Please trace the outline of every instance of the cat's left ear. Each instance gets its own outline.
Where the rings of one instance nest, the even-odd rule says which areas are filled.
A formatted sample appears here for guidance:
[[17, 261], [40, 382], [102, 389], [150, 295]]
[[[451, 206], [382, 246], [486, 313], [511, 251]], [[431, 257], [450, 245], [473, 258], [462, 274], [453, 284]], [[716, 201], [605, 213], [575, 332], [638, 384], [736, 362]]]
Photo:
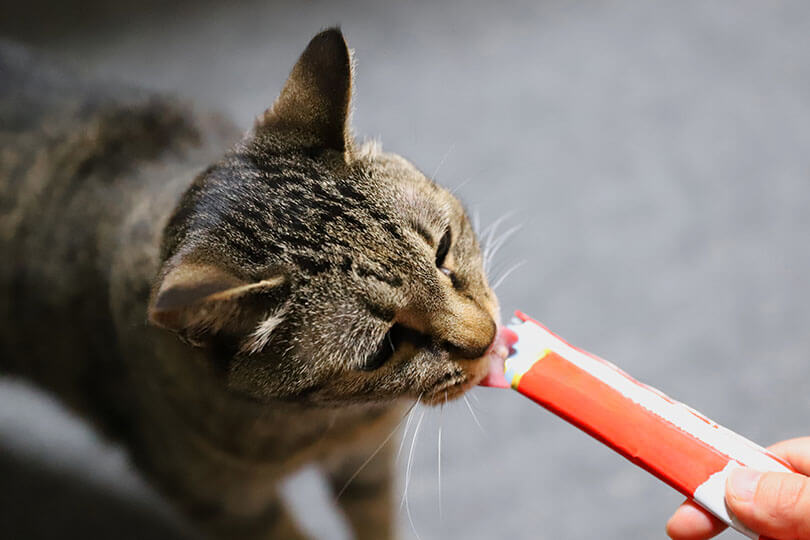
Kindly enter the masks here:
[[320, 147], [344, 152], [348, 150], [351, 144], [349, 121], [352, 87], [352, 68], [351, 55], [341, 31], [335, 27], [320, 33], [313, 38], [295, 65], [280, 94], [273, 106], [257, 119], [256, 130], [273, 129], [295, 131], [308, 138]]
[[228, 271], [213, 264], [182, 261], [173, 266], [162, 276], [153, 293], [149, 304], [148, 315], [151, 324], [173, 331], [195, 344], [203, 344], [207, 337], [223, 333], [236, 336], [244, 335], [254, 330], [258, 321], [269, 312], [281, 310], [290, 288], [285, 274], [278, 272], [257, 281], [246, 281], [238, 278]]

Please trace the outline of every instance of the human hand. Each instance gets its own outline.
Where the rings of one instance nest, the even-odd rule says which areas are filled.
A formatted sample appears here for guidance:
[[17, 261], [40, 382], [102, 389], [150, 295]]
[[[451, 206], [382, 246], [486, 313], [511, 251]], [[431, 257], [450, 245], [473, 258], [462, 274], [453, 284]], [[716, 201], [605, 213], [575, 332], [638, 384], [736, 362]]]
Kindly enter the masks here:
[[[778, 540], [810, 540], [810, 459], [810, 436], [779, 442], [768, 449], [786, 461], [801, 474], [785, 473], [761, 473], [745, 468], [732, 471], [726, 486], [726, 502], [729, 508], [744, 525], [764, 536]], [[673, 514], [667, 524], [667, 534], [674, 540], [706, 540], [715, 536], [725, 529], [725, 525], [694, 503], [687, 501]]]

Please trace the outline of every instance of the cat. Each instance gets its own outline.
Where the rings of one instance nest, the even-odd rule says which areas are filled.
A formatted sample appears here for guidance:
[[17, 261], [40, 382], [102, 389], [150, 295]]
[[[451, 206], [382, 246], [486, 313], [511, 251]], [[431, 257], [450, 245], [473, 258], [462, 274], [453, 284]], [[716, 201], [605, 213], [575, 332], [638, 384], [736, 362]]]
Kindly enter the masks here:
[[485, 277], [478, 240], [460, 202], [399, 155], [383, 152], [378, 143], [358, 143], [350, 132], [353, 59], [340, 30], [334, 27], [316, 35], [300, 56], [276, 101], [244, 136], [217, 114], [201, 112], [172, 98], [112, 85], [87, 82], [41, 62], [15, 46], [0, 47], [0, 251], [0, 371], [36, 380], [94, 423], [104, 434], [125, 445], [139, 470], [207, 538], [298, 538], [303, 536], [278, 495], [278, 481], [305, 464], [320, 465], [335, 493], [345, 488], [338, 502], [357, 538], [393, 537], [391, 436], [410, 403], [438, 404], [458, 397], [487, 375], [498, 330], [498, 302]]

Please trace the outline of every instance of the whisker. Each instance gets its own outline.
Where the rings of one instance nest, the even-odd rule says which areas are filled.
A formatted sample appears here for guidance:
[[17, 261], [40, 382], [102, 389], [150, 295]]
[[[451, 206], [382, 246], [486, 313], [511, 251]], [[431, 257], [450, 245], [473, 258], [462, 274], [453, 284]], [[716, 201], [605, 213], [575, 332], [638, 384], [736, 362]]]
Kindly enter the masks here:
[[522, 229], [522, 225], [517, 225], [507, 230], [496, 240], [491, 244], [484, 259], [483, 264], [486, 273], [489, 273], [492, 269], [492, 264], [498, 251], [508, 242], [515, 233]]
[[[485, 261], [491, 248], [492, 239], [492, 235], [490, 231], [494, 230], [494, 228], [489, 230], [489, 226], [481, 232], [479, 236], [481, 243], [482, 257]], [[495, 224], [495, 229], [497, 226]]]
[[360, 473], [381, 450], [397, 431], [406, 417], [410, 417], [411, 413], [418, 402], [417, 399], [409, 408], [394, 428], [374, 451], [359, 467], [350, 477], [335, 497], [335, 502], [337, 502], [341, 496], [349, 486], [356, 478]]
[[500, 223], [500, 219], [494, 222], [485, 228], [480, 235], [482, 244], [482, 255], [484, 260], [486, 260], [491, 249], [493, 238], [496, 231]]
[[477, 206], [473, 210], [472, 223], [474, 232], [479, 236], [480, 230], [480, 210]]
[[398, 451], [396, 455], [395, 460], [398, 464], [403, 448], [415, 410], [414, 408], [421, 398], [422, 394], [418, 397], [413, 406], [409, 410], [407, 416], [407, 420], [400, 443]]
[[406, 476], [403, 496], [401, 500], [400, 509], [407, 501], [407, 494], [410, 481], [412, 463], [415, 446], [420, 426], [425, 414], [426, 410], [423, 409], [415, 427], [409, 451], [408, 462], [406, 469]]
[[438, 505], [440, 520], [443, 516], [442, 507], [442, 484], [441, 477], [442, 461], [441, 456], [442, 434], [442, 416], [440, 415], [439, 425], [438, 430], [438, 450], [437, 454], [438, 468]]
[[466, 395], [462, 396], [466, 405], [479, 429], [484, 433], [486, 433], [479, 421]]
[[406, 478], [402, 501], [400, 505], [400, 511], [404, 502], [407, 516], [413, 532], [417, 539], [420, 540], [420, 537], [415, 527], [410, 508], [408, 497], [408, 491], [411, 474], [411, 470], [413, 459], [414, 450], [420, 427], [426, 411], [423, 409], [415, 428], [409, 453], [408, 464], [406, 470]]
[[480, 234], [485, 235], [491, 232], [491, 230], [496, 229], [502, 222], [510, 217], [514, 214], [514, 209], [506, 212], [487, 226]]
[[406, 511], [412, 531], [418, 540], [422, 540], [416, 529], [413, 520], [410, 509], [409, 502], [406, 498], [406, 503], [405, 505]]
[[[496, 237], [498, 227], [502, 221], [506, 218], [507, 214], [495, 221], [486, 233], [482, 234], [482, 241], [484, 246], [482, 252], [483, 265], [486, 270], [495, 253], [500, 247], [501, 238], [504, 236]], [[515, 232], [510, 229], [505, 235], [508, 237]]]
[[511, 236], [515, 232], [523, 228], [523, 224], [518, 224], [508, 229], [503, 233], [501, 235], [493, 246], [493, 249], [496, 249]]
[[514, 214], [514, 209], [506, 212], [483, 229], [480, 235], [484, 244], [484, 251], [486, 252], [490, 247], [492, 239], [501, 223], [508, 219]]
[[444, 154], [440, 160], [439, 164], [438, 164], [430, 178], [435, 179], [439, 171], [447, 158], [454, 149], [455, 147], [455, 143], [453, 143]]
[[527, 262], [524, 260], [518, 262], [501, 275], [492, 287], [493, 291], [497, 289], [505, 280], [511, 274], [516, 270], [525, 264]]
[[495, 255], [515, 233], [522, 229], [523, 225], [516, 225], [506, 231], [494, 242], [487, 252], [486, 257], [484, 260], [484, 266], [485, 272], [488, 272], [491, 263]]
[[451, 194], [456, 195], [457, 192], [463, 187], [469, 183], [472, 179], [472, 177], [468, 177], [451, 189], [449, 190]]

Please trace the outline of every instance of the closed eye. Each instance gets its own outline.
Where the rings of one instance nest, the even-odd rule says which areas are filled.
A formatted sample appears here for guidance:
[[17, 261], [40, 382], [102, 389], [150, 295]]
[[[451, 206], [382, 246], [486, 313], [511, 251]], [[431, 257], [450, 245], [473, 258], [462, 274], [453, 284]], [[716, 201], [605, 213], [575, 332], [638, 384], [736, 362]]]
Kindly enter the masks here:
[[461, 287], [461, 283], [454, 272], [444, 265], [450, 249], [452, 240], [452, 233], [450, 228], [448, 227], [441, 239], [437, 248], [435, 265], [446, 276], [450, 279], [452, 285], [455, 289], [459, 289]]
[[436, 257], [435, 261], [436, 267], [442, 269], [444, 266], [445, 260], [449, 252], [451, 245], [451, 229], [448, 227], [439, 242], [436, 253]]

